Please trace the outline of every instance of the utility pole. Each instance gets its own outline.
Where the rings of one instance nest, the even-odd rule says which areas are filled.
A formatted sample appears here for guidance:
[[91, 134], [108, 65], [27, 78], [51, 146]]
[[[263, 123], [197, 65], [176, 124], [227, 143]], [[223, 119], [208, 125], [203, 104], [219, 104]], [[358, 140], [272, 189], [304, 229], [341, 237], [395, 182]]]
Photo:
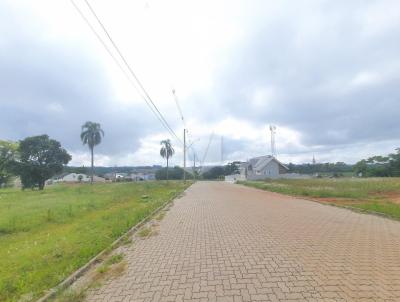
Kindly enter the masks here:
[[183, 174], [184, 182], [186, 182], [186, 129], [184, 129], [184, 133], [183, 134], [184, 138], [183, 142], [184, 140], [184, 151], [183, 149], [184, 153], [183, 151], [184, 157], [184, 170]]
[[193, 153], [193, 176], [195, 180], [196, 178], [196, 153]]
[[221, 164], [223, 165], [224, 156], [223, 151], [224, 153], [223, 146], [223, 136], [221, 136]]

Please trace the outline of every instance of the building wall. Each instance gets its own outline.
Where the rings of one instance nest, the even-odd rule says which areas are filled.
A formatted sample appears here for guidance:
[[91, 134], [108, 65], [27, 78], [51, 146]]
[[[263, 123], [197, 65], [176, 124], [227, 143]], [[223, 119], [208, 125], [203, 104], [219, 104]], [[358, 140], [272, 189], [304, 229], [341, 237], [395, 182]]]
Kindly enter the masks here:
[[84, 174], [71, 173], [67, 175], [63, 177], [64, 178], [60, 181], [67, 182], [79, 182], [79, 175], [83, 176], [82, 177], [82, 182], [86, 182], [90, 181], [90, 177], [89, 176]]
[[280, 176], [280, 171], [279, 164], [275, 161], [271, 161], [260, 171], [249, 171], [248, 174], [247, 178], [250, 180], [257, 180], [269, 178], [279, 178]]

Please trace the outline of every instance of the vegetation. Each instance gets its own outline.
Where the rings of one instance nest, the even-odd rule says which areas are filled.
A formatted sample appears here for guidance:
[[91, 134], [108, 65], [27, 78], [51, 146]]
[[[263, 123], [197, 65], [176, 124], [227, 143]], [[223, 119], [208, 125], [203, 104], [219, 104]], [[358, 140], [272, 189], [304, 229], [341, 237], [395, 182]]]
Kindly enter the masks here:
[[398, 148], [395, 153], [390, 154], [386, 156], [374, 156], [367, 159], [364, 159], [358, 162], [354, 167], [354, 172], [358, 175], [365, 177], [400, 177], [400, 148]]
[[63, 168], [71, 159], [71, 157], [58, 141], [51, 139], [46, 135], [28, 137], [21, 141], [19, 143], [17, 151], [18, 152], [17, 159], [12, 162], [12, 169], [16, 175], [20, 176], [23, 189], [37, 187], [41, 190], [43, 190], [46, 180], [58, 173], [62, 172]]
[[400, 148], [395, 151], [397, 152], [384, 156], [375, 156], [359, 161], [354, 165], [346, 164], [342, 162], [333, 163], [299, 164], [288, 164], [289, 172], [293, 173], [308, 174], [318, 174], [321, 176], [332, 176], [336, 177], [345, 176], [378, 177], [400, 177]]
[[153, 230], [149, 227], [145, 227], [143, 228], [138, 232], [138, 236], [141, 237], [149, 237], [151, 235], [152, 231]]
[[[115, 166], [109, 167], [94, 166], [94, 174], [97, 175], [103, 175], [107, 173], [111, 173], [115, 172], [122, 173], [127, 173], [129, 174], [138, 171], [142, 171], [144, 170], [149, 171], [153, 171], [155, 172], [156, 170], [161, 168], [161, 166], [155, 165], [153, 166], [119, 166], [116, 168]], [[63, 171], [65, 172], [89, 174], [90, 173], [89, 169], [85, 167], [65, 166]]]
[[[108, 246], [116, 239], [154, 210], [185, 189], [191, 183], [174, 182], [165, 182], [118, 183], [86, 185], [82, 184], [66, 185], [54, 185], [43, 191], [27, 191], [23, 192], [15, 189], [0, 189], [0, 301], [16, 301], [23, 296], [35, 299], [48, 289], [59, 283], [75, 270], [83, 265], [90, 259]], [[141, 199], [144, 194], [150, 196], [145, 200]]]
[[[183, 169], [177, 166], [176, 165], [173, 169], [163, 168], [157, 170], [155, 176], [157, 180], [165, 180], [170, 179], [175, 180], [179, 180], [183, 179], [183, 175], [184, 171]], [[193, 179], [193, 175], [187, 172], [186, 173], [186, 178], [189, 179]]]
[[[73, 173], [82, 174], [89, 174], [89, 171], [87, 167], [81, 166], [82, 167], [65, 166], [63, 170], [63, 172]], [[96, 170], [95, 173], [96, 175]]]
[[121, 253], [119, 254], [115, 254], [111, 256], [105, 261], [104, 262], [99, 268], [99, 272], [102, 273], [106, 272], [109, 268], [110, 266], [120, 262], [123, 260], [124, 256], [125, 255]]
[[12, 168], [11, 166], [13, 161], [15, 161], [17, 157], [17, 154], [18, 144], [14, 142], [6, 141], [1, 141], [0, 139], [0, 188], [8, 184], [8, 183], [11, 179], [13, 177]]
[[396, 218], [400, 218], [400, 178], [370, 178], [366, 179], [358, 178], [343, 178], [341, 179], [323, 179], [283, 180], [253, 181], [244, 181], [239, 183], [265, 190], [296, 196], [304, 196], [312, 198], [322, 202], [326, 202], [342, 206], [349, 206], [368, 211], [378, 212], [389, 215]]
[[57, 292], [55, 297], [51, 298], [50, 301], [57, 302], [77, 302], [85, 300], [88, 289], [101, 286], [103, 282], [111, 277], [117, 276], [124, 272], [127, 266], [127, 262], [124, 259], [124, 254], [120, 253], [121, 254], [115, 254], [110, 256], [101, 263], [93, 273], [90, 273], [86, 276], [84, 281], [79, 283], [79, 281], [72, 286], [65, 289]]
[[167, 181], [169, 179], [168, 177], [169, 175], [168, 170], [169, 158], [171, 158], [174, 154], [175, 152], [169, 139], [165, 140], [162, 140], [160, 143], [162, 146], [160, 150], [160, 155], [164, 158], [166, 159], [166, 177]]
[[353, 175], [353, 165], [350, 165], [343, 162], [337, 162], [335, 163], [317, 163], [313, 164], [309, 163], [303, 164], [296, 164], [290, 163], [287, 165], [290, 173], [309, 174], [329, 175], [337, 177], [347, 175]]
[[239, 162], [233, 162], [223, 166], [218, 166], [214, 167], [207, 171], [202, 174], [203, 179], [220, 179], [225, 178], [223, 177], [227, 175], [238, 174], [239, 172], [239, 168], [238, 166]]
[[103, 136], [104, 136], [104, 132], [101, 128], [101, 124], [88, 121], [83, 125], [82, 126], [82, 131], [80, 136], [82, 141], [85, 146], [86, 143], [89, 147], [91, 154], [91, 183], [93, 183], [94, 169], [94, 147], [99, 144], [100, 144]]

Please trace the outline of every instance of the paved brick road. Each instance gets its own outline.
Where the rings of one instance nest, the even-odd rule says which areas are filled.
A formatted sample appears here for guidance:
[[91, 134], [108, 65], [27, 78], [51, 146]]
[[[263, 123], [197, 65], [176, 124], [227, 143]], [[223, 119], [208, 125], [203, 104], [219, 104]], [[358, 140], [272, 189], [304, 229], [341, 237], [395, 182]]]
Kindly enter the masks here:
[[371, 215], [358, 214], [351, 211], [226, 183], [200, 182], [191, 187], [184, 198], [177, 201], [160, 224], [158, 235], [138, 241], [127, 251], [128, 268], [124, 275], [112, 279], [100, 288], [89, 292], [88, 301], [305, 301], [400, 301], [400, 223]]

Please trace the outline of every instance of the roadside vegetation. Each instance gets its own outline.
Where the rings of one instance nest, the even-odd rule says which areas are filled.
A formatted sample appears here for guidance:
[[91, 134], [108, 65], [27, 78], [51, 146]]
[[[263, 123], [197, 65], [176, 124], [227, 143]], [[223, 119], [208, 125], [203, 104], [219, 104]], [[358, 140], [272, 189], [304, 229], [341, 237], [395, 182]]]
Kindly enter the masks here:
[[242, 181], [238, 183], [257, 188], [270, 191], [294, 196], [307, 197], [321, 202], [334, 204], [341, 206], [347, 206], [367, 211], [385, 214], [395, 218], [400, 219], [400, 178], [343, 178], [335, 179], [330, 178], [328, 179], [306, 179], [251, 181]]
[[[55, 286], [70, 274], [112, 243], [117, 238], [157, 208], [184, 190], [190, 183], [170, 181], [163, 182], [118, 183], [86, 185], [82, 184], [64, 185], [54, 185], [43, 191], [30, 190], [24, 191], [16, 189], [0, 189], [0, 301], [16, 301], [22, 298], [26, 301], [35, 300], [48, 289]], [[145, 200], [142, 196], [148, 196]]]
[[233, 162], [231, 163], [226, 164], [228, 165], [221, 166], [217, 166], [213, 167], [209, 170], [203, 173], [202, 176], [203, 179], [212, 180], [223, 180], [225, 176], [233, 174], [237, 174], [240, 173], [239, 168], [239, 166], [240, 162]]

